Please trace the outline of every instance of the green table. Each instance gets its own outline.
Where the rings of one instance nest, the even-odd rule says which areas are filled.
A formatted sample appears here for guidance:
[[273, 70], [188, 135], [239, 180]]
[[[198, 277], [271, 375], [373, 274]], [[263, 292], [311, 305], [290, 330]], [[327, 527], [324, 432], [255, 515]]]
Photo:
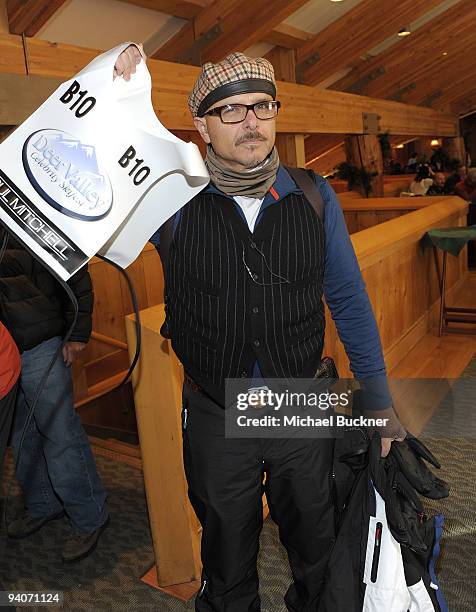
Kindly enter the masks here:
[[[467, 333], [476, 334], [476, 328], [449, 327], [448, 323], [453, 322], [471, 324], [476, 324], [476, 309], [470, 308], [465, 308], [447, 307], [445, 303], [446, 278], [447, 256], [449, 253], [457, 257], [461, 251], [468, 242], [476, 239], [476, 225], [461, 227], [437, 228], [428, 231], [426, 234], [426, 240], [434, 247], [435, 260], [439, 279], [440, 297], [439, 336], [444, 332], [449, 333]], [[437, 248], [443, 251], [442, 267], [441, 273], [438, 265]]]

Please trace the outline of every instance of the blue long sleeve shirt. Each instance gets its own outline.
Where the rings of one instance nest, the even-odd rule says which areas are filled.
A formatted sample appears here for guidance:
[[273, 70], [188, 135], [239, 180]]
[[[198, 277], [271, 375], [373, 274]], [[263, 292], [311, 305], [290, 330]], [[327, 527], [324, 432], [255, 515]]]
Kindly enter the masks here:
[[[320, 182], [318, 187], [324, 202], [325, 261], [324, 284], [324, 296], [337, 329], [338, 335], [344, 346], [350, 362], [350, 368], [357, 380], [366, 387], [371, 399], [369, 408], [382, 409], [390, 407], [392, 403], [388, 385], [379, 332], [353, 247], [346, 226], [343, 213], [334, 190], [327, 182]], [[259, 224], [267, 207], [275, 205], [291, 193], [303, 194], [284, 167], [280, 165], [273, 188], [274, 194], [270, 191], [266, 194], [260, 208], [255, 227]], [[204, 191], [218, 194], [228, 197], [210, 183]], [[253, 374], [253, 379], [261, 379], [261, 373], [256, 362]], [[160, 229], [149, 240], [158, 247]], [[242, 208], [230, 197], [244, 221], [246, 223]], [[181, 211], [177, 212], [174, 221], [174, 231], [179, 222]]]

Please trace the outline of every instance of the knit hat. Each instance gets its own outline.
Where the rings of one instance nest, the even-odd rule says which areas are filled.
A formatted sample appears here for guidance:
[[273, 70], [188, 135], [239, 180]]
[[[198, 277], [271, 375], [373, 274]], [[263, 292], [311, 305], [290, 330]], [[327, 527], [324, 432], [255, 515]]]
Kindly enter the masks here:
[[201, 116], [215, 103], [230, 96], [252, 92], [260, 92], [268, 94], [275, 98], [276, 94], [276, 89], [273, 66], [269, 61], [263, 58], [250, 58], [241, 53], [237, 52], [230, 55], [216, 65], [210, 62], [205, 63], [189, 97], [188, 104], [193, 117]]

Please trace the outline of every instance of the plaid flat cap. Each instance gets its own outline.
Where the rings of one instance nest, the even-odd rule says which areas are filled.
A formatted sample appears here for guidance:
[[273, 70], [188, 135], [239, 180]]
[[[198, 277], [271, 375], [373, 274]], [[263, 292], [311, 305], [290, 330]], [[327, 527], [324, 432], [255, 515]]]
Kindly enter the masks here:
[[273, 66], [269, 61], [263, 58], [250, 58], [241, 53], [237, 52], [230, 55], [220, 62], [215, 64], [208, 62], [204, 64], [188, 100], [189, 107], [193, 117], [201, 116], [214, 104], [218, 101], [233, 95], [252, 92], [262, 92], [271, 95], [274, 99], [276, 95], [276, 89]]

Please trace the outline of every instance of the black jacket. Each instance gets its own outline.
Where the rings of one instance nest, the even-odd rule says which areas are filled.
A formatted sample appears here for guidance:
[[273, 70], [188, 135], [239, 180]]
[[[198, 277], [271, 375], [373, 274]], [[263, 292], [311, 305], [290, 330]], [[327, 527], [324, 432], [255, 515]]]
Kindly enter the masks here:
[[[0, 264], [0, 319], [10, 332], [21, 352], [31, 349], [44, 341], [56, 336], [63, 336], [72, 324], [74, 317], [74, 309], [70, 299], [58, 280], [26, 250], [15, 244], [15, 248], [7, 248]], [[86, 265], [67, 282], [77, 298], [79, 309], [78, 318], [69, 341], [88, 342], [91, 333], [93, 301], [93, 289]]]
[[[338, 532], [328, 565], [325, 586], [318, 608], [318, 612], [399, 612], [416, 611], [449, 612], [437, 580], [435, 566], [439, 553], [443, 519], [441, 514], [429, 519], [421, 517], [421, 528], [427, 550], [417, 553], [395, 540], [387, 519], [389, 511], [388, 503], [380, 494], [374, 484], [379, 479], [377, 475], [384, 461], [380, 457], [380, 437], [374, 437], [370, 444], [365, 441], [365, 432], [348, 430], [336, 439], [333, 470]], [[363, 453], [367, 444], [368, 451]]]

